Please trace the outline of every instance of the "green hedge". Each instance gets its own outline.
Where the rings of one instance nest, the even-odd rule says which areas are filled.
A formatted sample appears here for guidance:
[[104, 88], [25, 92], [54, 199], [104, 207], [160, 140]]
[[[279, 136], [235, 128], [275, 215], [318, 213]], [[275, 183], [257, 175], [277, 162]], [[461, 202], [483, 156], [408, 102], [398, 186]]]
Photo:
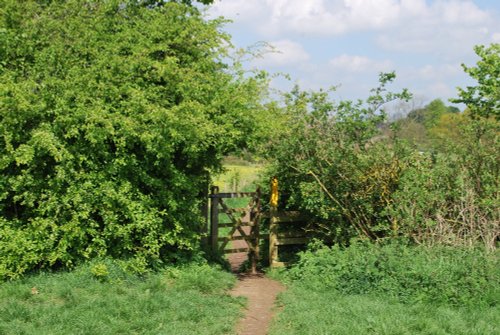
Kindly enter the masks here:
[[191, 250], [196, 247], [200, 228], [199, 201], [210, 171], [219, 169], [222, 156], [247, 144], [252, 138], [249, 133], [259, 136], [260, 95], [266, 76], [253, 77], [243, 74], [239, 67], [227, 64], [229, 37], [221, 31], [222, 20], [207, 21], [196, 8], [172, 3], [149, 7], [134, 1], [28, 1], [0, 0], [0, 156], [0, 278], [15, 278], [29, 270], [47, 267], [70, 267], [83, 260], [98, 257], [130, 258], [149, 266], [177, 258], [179, 250]]
[[357, 242], [346, 248], [318, 246], [302, 254], [299, 262], [286, 276], [296, 284], [318, 292], [333, 290], [345, 295], [372, 294], [383, 297], [391, 297], [403, 302], [419, 302], [462, 306], [469, 304], [473, 305], [496, 306], [500, 301], [500, 256], [498, 252], [488, 253], [478, 249], [466, 249], [446, 247], [423, 247], [409, 246], [403, 243], [393, 242], [383, 245], [364, 242]]

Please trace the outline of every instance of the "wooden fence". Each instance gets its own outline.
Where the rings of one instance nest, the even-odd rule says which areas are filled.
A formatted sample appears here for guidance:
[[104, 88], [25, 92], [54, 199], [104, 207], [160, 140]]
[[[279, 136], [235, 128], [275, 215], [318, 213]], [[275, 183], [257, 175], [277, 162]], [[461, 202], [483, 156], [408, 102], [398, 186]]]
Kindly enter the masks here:
[[[212, 187], [209, 197], [211, 201], [210, 206], [210, 229], [209, 242], [212, 250], [220, 254], [247, 252], [252, 272], [256, 271], [259, 254], [259, 242], [263, 239], [269, 239], [269, 263], [271, 267], [287, 265], [279, 259], [279, 247], [287, 245], [305, 245], [309, 240], [304, 229], [306, 218], [298, 212], [286, 211], [278, 211], [273, 206], [269, 212], [261, 212], [261, 193], [259, 188], [254, 192], [219, 193], [218, 187]], [[231, 198], [249, 198], [248, 206], [240, 208], [232, 208], [224, 201]], [[262, 219], [269, 219], [269, 234], [260, 234]], [[222, 212], [232, 221], [228, 223], [219, 223], [219, 217]], [[223, 228], [231, 228], [221, 237], [219, 230]]]
[[271, 208], [269, 215], [270, 219], [269, 236], [269, 263], [271, 267], [284, 266], [288, 264], [279, 260], [279, 247], [287, 245], [303, 245], [309, 242], [309, 237], [304, 229], [307, 219], [300, 212], [292, 211], [278, 211], [274, 208]]

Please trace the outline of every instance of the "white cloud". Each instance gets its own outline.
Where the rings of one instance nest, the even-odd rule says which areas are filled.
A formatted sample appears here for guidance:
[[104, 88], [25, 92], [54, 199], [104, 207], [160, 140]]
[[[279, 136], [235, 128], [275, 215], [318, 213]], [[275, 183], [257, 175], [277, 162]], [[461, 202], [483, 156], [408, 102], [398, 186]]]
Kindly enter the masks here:
[[364, 56], [350, 55], [344, 54], [330, 60], [329, 63], [332, 68], [338, 71], [355, 72], [364, 72], [368, 71], [373, 72], [387, 71], [391, 69], [393, 63], [387, 60], [381, 61], [376, 61]]
[[304, 63], [310, 59], [310, 55], [306, 52], [302, 45], [296, 42], [286, 39], [284, 39], [268, 43], [271, 47], [263, 54], [261, 58], [257, 58], [253, 63], [257, 66], [283, 66], [295, 64]]
[[437, 83], [432, 83], [429, 87], [429, 91], [432, 92], [433, 96], [436, 97], [451, 97], [455, 95], [456, 95], [455, 89], [451, 87], [450, 86], [450, 85], [444, 82], [435, 82]]
[[382, 30], [397, 26], [404, 28], [407, 23], [425, 25], [431, 22], [447, 25], [465, 25], [482, 24], [490, 19], [489, 14], [478, 7], [470, 0], [438, 0], [429, 4], [424, 0], [281, 0], [235, 0], [225, 1], [217, 0], [209, 11], [215, 16], [220, 15], [246, 22], [263, 22], [258, 25], [264, 34], [278, 34], [286, 31], [326, 35], [337, 35], [353, 31], [374, 30]]
[[495, 32], [497, 33], [493, 33], [492, 38], [492, 42], [495, 43], [500, 43], [500, 32]]
[[460, 64], [442, 64], [438, 65], [426, 65], [416, 70], [416, 77], [419, 79], [439, 81], [442, 81], [451, 77], [456, 76], [462, 74], [462, 72]]
[[[275, 40], [274, 44], [282, 53], [271, 53], [251, 63], [271, 71], [288, 71], [293, 78], [314, 88], [341, 83], [346, 92], [361, 92], [367, 87], [372, 87], [378, 72], [395, 69], [398, 76], [396, 84], [431, 98], [441, 94], [444, 98], [454, 94], [454, 87], [462, 85], [468, 78], [461, 68], [460, 63], [472, 63], [477, 60], [473, 50], [473, 45], [500, 42], [500, 4], [480, 5], [486, 1], [466, 0], [217, 0], [209, 11], [212, 16], [223, 15], [236, 21], [233, 25], [238, 36], [244, 35], [249, 44], [254, 42]], [[329, 55], [338, 56], [330, 60], [324, 59]], [[296, 41], [305, 41], [307, 37], [307, 44], [301, 45]], [[279, 67], [294, 65], [285, 69]]]
[[449, 24], [457, 24], [461, 25], [468, 24], [479, 24], [489, 19], [489, 15], [485, 12], [481, 10], [471, 1], [464, 1], [453, 0], [449, 1], [437, 1], [431, 8], [431, 15], [432, 15], [438, 18], [443, 22]]
[[263, 1], [234, 0], [226, 1], [216, 0], [210, 8], [208, 12], [211, 17], [223, 16], [227, 18], [236, 20], [239, 22], [254, 22], [255, 18], [261, 16], [265, 13], [265, 6], [258, 4]]
[[437, 56], [449, 61], [471, 50], [473, 45], [488, 42], [490, 28], [498, 24], [489, 13], [476, 6], [472, 1], [464, 0], [437, 0], [414, 13], [409, 7], [402, 11], [401, 20], [398, 24], [398, 29], [381, 31], [375, 40], [380, 47], [389, 51], [416, 53], [427, 53], [439, 49]]
[[397, 19], [399, 12], [398, 4], [396, 0], [345, 0], [341, 1], [337, 0], [330, 1], [322, 0], [265, 0], [265, 6], [267, 5], [270, 11], [270, 19], [263, 27], [267, 32], [272, 33], [287, 31], [327, 35], [336, 35], [352, 31], [390, 26]]

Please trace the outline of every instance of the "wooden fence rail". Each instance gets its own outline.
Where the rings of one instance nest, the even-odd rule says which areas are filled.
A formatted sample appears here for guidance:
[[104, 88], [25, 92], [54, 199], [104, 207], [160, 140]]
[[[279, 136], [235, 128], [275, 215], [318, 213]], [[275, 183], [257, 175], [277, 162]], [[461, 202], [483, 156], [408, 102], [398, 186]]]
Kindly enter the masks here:
[[299, 212], [293, 211], [278, 211], [272, 207], [269, 214], [270, 216], [269, 241], [269, 263], [271, 267], [284, 266], [288, 264], [279, 260], [279, 246], [288, 245], [302, 245], [308, 243], [309, 239], [304, 230], [289, 230], [281, 231], [280, 226], [288, 225], [290, 226], [305, 222], [308, 219]]
[[[210, 195], [210, 231], [209, 242], [212, 250], [221, 254], [247, 252], [252, 272], [256, 271], [259, 254], [259, 239], [269, 239], [269, 263], [271, 267], [287, 265], [279, 259], [279, 247], [286, 245], [305, 245], [309, 240], [304, 230], [300, 229], [307, 220], [300, 212], [292, 211], [279, 211], [272, 207], [269, 212], [261, 212], [261, 199], [260, 189], [254, 192], [219, 193], [218, 187], [213, 186]], [[230, 198], [251, 198], [246, 208], [232, 208], [223, 201]], [[260, 234], [260, 225], [263, 219], [269, 219], [269, 234]], [[231, 223], [219, 223], [219, 216], [222, 213], [230, 219]], [[229, 233], [219, 236], [219, 228], [230, 228]]]

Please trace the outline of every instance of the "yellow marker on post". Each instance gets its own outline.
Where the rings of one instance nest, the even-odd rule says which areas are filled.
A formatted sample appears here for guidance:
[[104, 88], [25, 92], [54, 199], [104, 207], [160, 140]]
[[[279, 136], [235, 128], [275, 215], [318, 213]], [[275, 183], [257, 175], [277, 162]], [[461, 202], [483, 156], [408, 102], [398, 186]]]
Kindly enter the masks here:
[[277, 208], [278, 204], [278, 180], [276, 176], [272, 178], [271, 185], [271, 196], [270, 203], [271, 207]]

